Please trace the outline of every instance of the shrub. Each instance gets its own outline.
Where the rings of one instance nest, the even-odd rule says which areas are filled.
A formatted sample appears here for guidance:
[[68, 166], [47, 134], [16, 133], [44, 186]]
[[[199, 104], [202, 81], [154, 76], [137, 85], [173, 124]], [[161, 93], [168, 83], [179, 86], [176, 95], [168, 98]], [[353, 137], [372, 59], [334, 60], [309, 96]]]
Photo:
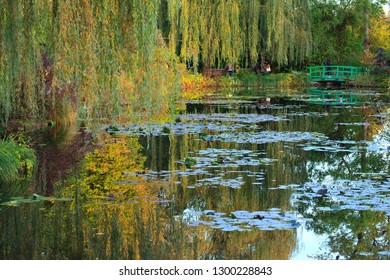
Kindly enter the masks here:
[[24, 144], [18, 144], [14, 139], [10, 138], [9, 139], [0, 141], [0, 184], [9, 183], [14, 181], [21, 177], [31, 176], [34, 167], [36, 163], [36, 159], [35, 152]]
[[237, 73], [237, 77], [239, 80], [241, 85], [247, 87], [255, 87], [261, 85], [261, 76], [258, 74], [254, 72], [247, 69], [242, 69]]
[[359, 74], [354, 78], [353, 83], [356, 87], [370, 87], [387, 86], [386, 83], [386, 78], [380, 73], [378, 73], [378, 74], [373, 71], [369, 71], [369, 72]]

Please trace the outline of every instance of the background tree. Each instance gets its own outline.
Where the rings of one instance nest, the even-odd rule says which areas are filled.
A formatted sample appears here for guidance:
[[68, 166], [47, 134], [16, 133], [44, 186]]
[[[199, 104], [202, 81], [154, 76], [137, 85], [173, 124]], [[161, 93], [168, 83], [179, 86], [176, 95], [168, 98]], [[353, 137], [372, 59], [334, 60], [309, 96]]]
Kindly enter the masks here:
[[389, 52], [390, 50], [390, 19], [384, 15], [379, 18], [376, 18], [371, 21], [371, 32], [370, 30], [371, 36], [371, 47], [372, 51], [376, 51], [378, 48], [382, 48], [387, 51]]
[[278, 0], [274, 1], [266, 0], [255, 1], [233, 0], [208, 0], [200, 1], [178, 0], [167, 0], [167, 7], [170, 26], [169, 31], [169, 42], [170, 50], [176, 52], [181, 58], [183, 62], [214, 67], [224, 66], [225, 62], [237, 63], [243, 66], [252, 66], [262, 59], [268, 59], [279, 65], [289, 64], [296, 65], [306, 60], [311, 55], [311, 34], [308, 1], [294, 0]]
[[334, 64], [359, 64], [364, 54], [364, 50], [370, 51], [371, 40], [369, 36], [369, 29], [373, 20], [379, 18], [383, 13], [382, 5], [387, 1], [353, 0], [340, 0], [342, 1], [330, 0], [323, 1], [317, 0], [312, 0], [310, 3], [313, 40], [313, 53], [312, 62], [316, 64], [323, 63], [328, 57], [332, 59]]

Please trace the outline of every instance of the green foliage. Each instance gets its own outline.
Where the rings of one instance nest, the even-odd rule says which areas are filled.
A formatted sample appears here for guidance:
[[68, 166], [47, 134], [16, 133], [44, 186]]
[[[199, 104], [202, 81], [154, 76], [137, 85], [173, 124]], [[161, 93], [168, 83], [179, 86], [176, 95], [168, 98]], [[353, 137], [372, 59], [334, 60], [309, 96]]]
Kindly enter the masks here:
[[184, 163], [187, 168], [190, 168], [197, 163], [197, 160], [195, 158], [187, 157], [186, 159], [185, 157]]
[[12, 115], [18, 116], [27, 114], [31, 117], [38, 115], [41, 108], [42, 92], [36, 92], [35, 89], [39, 87], [41, 82], [39, 67], [40, 63], [39, 46], [39, 40], [40, 34], [37, 30], [40, 23], [36, 4], [32, 1], [26, 1], [17, 0], [13, 1], [1, 1], [0, 6], [0, 121], [4, 126]]
[[171, 51], [176, 51], [183, 61], [191, 63], [196, 67], [200, 64], [218, 67], [223, 66], [227, 62], [240, 64], [244, 66], [256, 64], [259, 60], [268, 58], [279, 64], [299, 64], [310, 56], [311, 50], [311, 32], [307, 1], [297, 0], [277, 0], [249, 1], [235, 0], [221, 1], [207, 0], [201, 1], [179, 0], [167, 0], [167, 6], [170, 25], [169, 44]]
[[353, 85], [357, 87], [378, 87], [378, 86], [382, 87], [386, 87], [387, 86], [386, 82], [387, 82], [386, 76], [387, 78], [387, 74], [383, 71], [383, 73], [378, 73], [374, 70], [372, 69], [366, 73], [362, 73], [356, 76], [353, 81]]
[[231, 88], [235, 87], [239, 87], [243, 86], [242, 82], [237, 76], [233, 76], [225, 75], [227, 76], [223, 76], [219, 77], [217, 82], [219, 87], [231, 87]]
[[27, 176], [31, 176], [36, 162], [36, 158], [35, 153], [33, 150], [22, 144], [19, 144], [11, 138], [0, 141], [0, 184], [10, 183], [17, 180], [19, 178]]
[[[55, 115], [62, 117], [72, 110], [72, 105], [77, 105], [81, 118], [102, 118], [129, 114], [142, 115], [139, 120], [156, 119], [159, 115], [165, 116], [169, 110], [169, 102], [175, 99], [174, 81], [177, 75], [176, 58], [170, 55], [157, 27], [158, 10], [161, 0], [147, 1], [86, 0], [78, 1], [68, 0], [60, 1], [56, 0], [28, 1], [17, 0], [0, 2], [0, 119], [5, 126], [10, 118], [17, 117], [41, 118]], [[132, 85], [130, 88], [120, 82]]]
[[388, 90], [390, 91], [390, 78], [386, 78], [385, 80], [385, 84], [386, 84]]
[[388, 18], [384, 16], [381, 16], [383, 17], [373, 19], [372, 22], [370, 32], [371, 30], [371, 46], [374, 51], [378, 49], [378, 48], [382, 48], [387, 51], [389, 52], [390, 50], [390, 22]]
[[293, 90], [305, 88], [307, 85], [307, 74], [302, 72], [294, 72], [290, 73], [280, 73], [275, 75], [277, 81], [278, 87], [279, 88], [285, 90]]
[[237, 73], [237, 77], [241, 83], [243, 85], [247, 87], [253, 87], [260, 86], [261, 84], [261, 77], [260, 75], [252, 71], [246, 70], [241, 70]]
[[360, 87], [367, 87], [372, 86], [376, 84], [376, 81], [375, 76], [374, 76], [370, 73], [364, 73], [357, 75], [353, 81], [355, 86]]
[[[107, 143], [100, 149], [96, 149], [92, 152], [87, 154], [81, 166], [80, 172], [75, 182], [69, 184], [72, 190], [80, 186], [81, 193], [91, 195], [99, 195], [122, 192], [126, 191], [128, 195], [140, 194], [141, 188], [133, 184], [139, 184], [134, 181], [127, 181], [130, 179], [134, 180], [136, 176], [134, 172], [142, 172], [144, 168], [145, 157], [140, 154], [142, 147], [135, 138], [115, 138], [114, 142]], [[134, 176], [126, 175], [133, 172]], [[120, 182], [129, 182], [127, 185]], [[70, 183], [72, 178], [68, 180]]]
[[354, 1], [319, 0], [311, 0], [310, 4], [313, 40], [313, 53], [312, 62], [315, 64], [321, 64], [328, 58], [332, 59], [333, 64], [347, 64], [358, 65], [364, 54], [364, 41], [368, 40], [365, 28], [370, 26], [370, 21], [380, 17], [383, 12], [381, 6], [385, 1], [353, 0]]
[[[179, 82], [182, 71], [178, 61], [193, 65], [196, 71], [198, 66], [224, 66], [227, 62], [245, 67], [254, 66], [261, 60], [270, 60], [274, 65], [303, 66], [309, 61], [321, 64], [326, 56], [332, 57], [335, 62], [358, 63], [363, 53], [363, 41], [367, 39], [366, 27], [381, 16], [379, 11], [384, 1], [288, 0], [267, 0], [255, 1], [233, 0], [204, 0], [200, 1], [180, 0], [121, 1], [113, 0], [48, 0], [32, 1], [0, 1], [0, 121], [5, 127], [10, 118], [49, 118], [57, 121], [78, 108], [80, 118], [91, 119], [121, 116], [136, 122], [149, 121], [165, 118], [173, 111], [178, 95]], [[372, 28], [383, 35], [373, 36], [375, 44], [386, 44], [386, 29]], [[245, 85], [255, 82], [255, 78], [249, 75], [244, 78]], [[233, 78], [226, 82], [236, 86], [237, 79]]]
[[306, 86], [306, 82], [307, 78], [305, 73], [296, 72], [288, 73], [284, 73], [270, 74], [263, 76], [256, 73], [252, 71], [240, 71], [237, 75], [239, 82], [242, 86], [251, 87], [271, 87], [282, 90], [288, 90], [286, 91], [293, 90], [303, 88]]

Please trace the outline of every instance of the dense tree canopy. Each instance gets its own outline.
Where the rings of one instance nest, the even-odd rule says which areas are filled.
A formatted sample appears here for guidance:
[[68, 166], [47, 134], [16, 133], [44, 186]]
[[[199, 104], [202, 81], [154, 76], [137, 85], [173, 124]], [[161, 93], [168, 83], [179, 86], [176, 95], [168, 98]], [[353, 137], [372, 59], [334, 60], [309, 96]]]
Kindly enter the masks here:
[[200, 63], [210, 66], [217, 66], [227, 62], [236, 63], [247, 66], [256, 64], [259, 59], [270, 59], [279, 64], [299, 64], [311, 55], [311, 34], [308, 1], [296, 0], [262, 0], [258, 1], [236, 0], [204, 0], [200, 1], [180, 0], [167, 0], [169, 24], [169, 41], [170, 49], [177, 52], [183, 60], [191, 61], [196, 65]]
[[[126, 1], [104, 0], [41, 0], [35, 1], [13, 0], [0, 1], [0, 119], [4, 125], [13, 116], [41, 116], [45, 112], [59, 112], [62, 106], [69, 109], [69, 103], [78, 105], [81, 109], [82, 117], [106, 117], [115, 114], [126, 114], [135, 111], [143, 112], [139, 119], [153, 119], [167, 111], [167, 101], [169, 97], [171, 84], [166, 81], [175, 80], [170, 76], [175, 75], [174, 60], [169, 54], [162, 41], [158, 39], [157, 17], [160, 0], [142, 1], [130, 0]], [[137, 102], [127, 102], [137, 93]], [[160, 95], [155, 95], [154, 91], [159, 91]], [[161, 64], [166, 66], [157, 68]]]
[[310, 0], [310, 5], [312, 28], [312, 34], [314, 43], [312, 61], [315, 63], [321, 63], [328, 58], [332, 59], [333, 63], [354, 64], [358, 64], [363, 55], [365, 49], [369, 51], [372, 39], [369, 30], [374, 20], [381, 17], [383, 13], [382, 5], [388, 1], [352, 0]]
[[[178, 61], [192, 66], [223, 67], [227, 62], [244, 67], [251, 67], [266, 59], [279, 66], [301, 67], [310, 63], [319, 63], [328, 56], [340, 63], [356, 63], [364, 50], [369, 48], [371, 40], [386, 45], [389, 39], [370, 35], [371, 22], [381, 17], [381, 5], [387, 1], [353, 0], [202, 0], [121, 0], [2, 0], [0, 4], [0, 120], [4, 126], [11, 117], [45, 117], [60, 113], [65, 114], [72, 104], [76, 105], [83, 117], [105, 117], [115, 115], [136, 115], [137, 121], [154, 120], [169, 111], [169, 104], [174, 99], [180, 73]], [[386, 27], [380, 32], [386, 35]]]

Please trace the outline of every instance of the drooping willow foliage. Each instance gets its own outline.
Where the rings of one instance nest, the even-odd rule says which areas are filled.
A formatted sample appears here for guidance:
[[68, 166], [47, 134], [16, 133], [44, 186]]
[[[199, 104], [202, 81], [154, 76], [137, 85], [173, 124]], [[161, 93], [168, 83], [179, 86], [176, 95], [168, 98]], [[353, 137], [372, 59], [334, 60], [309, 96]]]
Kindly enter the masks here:
[[167, 113], [174, 80], [177, 71], [175, 57], [170, 55], [157, 26], [157, 20], [160, 0], [140, 1], [134, 0], [3, 0], [0, 3], [0, 119], [4, 126], [11, 117], [46, 117], [66, 111], [73, 105], [80, 109], [81, 117], [100, 118], [115, 115], [133, 115], [137, 121], [154, 120]]
[[307, 1], [298, 0], [90, 0], [1, 0], [0, 5], [0, 117], [2, 124], [6, 125], [9, 119], [15, 117], [54, 117], [59, 114], [65, 114], [70, 107], [77, 107], [82, 118], [100, 118], [114, 116], [132, 116], [135, 121], [155, 120], [167, 114], [174, 98], [179, 70], [178, 60], [195, 65], [219, 66], [226, 62], [237, 63], [243, 66], [254, 65], [265, 57], [279, 64], [298, 64], [309, 56], [311, 48]]
[[13, 114], [24, 114], [28, 113], [32, 115], [37, 114], [42, 96], [35, 90], [40, 82], [37, 73], [39, 70], [39, 44], [38, 33], [39, 27], [37, 22], [38, 16], [36, 6], [30, 1], [26, 1], [23, 6], [19, 1], [0, 1], [0, 109], [1, 119], [4, 123]]
[[311, 55], [311, 34], [308, 1], [298, 0], [173, 0], [167, 0], [169, 24], [169, 45], [171, 51], [177, 51], [182, 60], [190, 61], [195, 65], [201, 63], [207, 66], [221, 66], [226, 61], [243, 65], [253, 65], [261, 59], [268, 59], [280, 65], [289, 65], [299, 64]]
[[53, 36], [54, 58], [55, 63], [54, 70], [59, 72], [58, 77], [60, 83], [74, 83], [85, 115], [96, 117], [106, 117], [112, 114], [118, 115], [123, 114], [136, 116], [135, 121], [149, 121], [159, 118], [168, 111], [172, 84], [166, 81], [172, 81], [176, 71], [175, 64], [163, 42], [157, 27], [157, 19], [159, 4], [158, 0], [139, 1], [135, 0], [120, 1], [112, 0], [66, 0], [58, 1], [54, 26], [58, 26], [58, 35]]

